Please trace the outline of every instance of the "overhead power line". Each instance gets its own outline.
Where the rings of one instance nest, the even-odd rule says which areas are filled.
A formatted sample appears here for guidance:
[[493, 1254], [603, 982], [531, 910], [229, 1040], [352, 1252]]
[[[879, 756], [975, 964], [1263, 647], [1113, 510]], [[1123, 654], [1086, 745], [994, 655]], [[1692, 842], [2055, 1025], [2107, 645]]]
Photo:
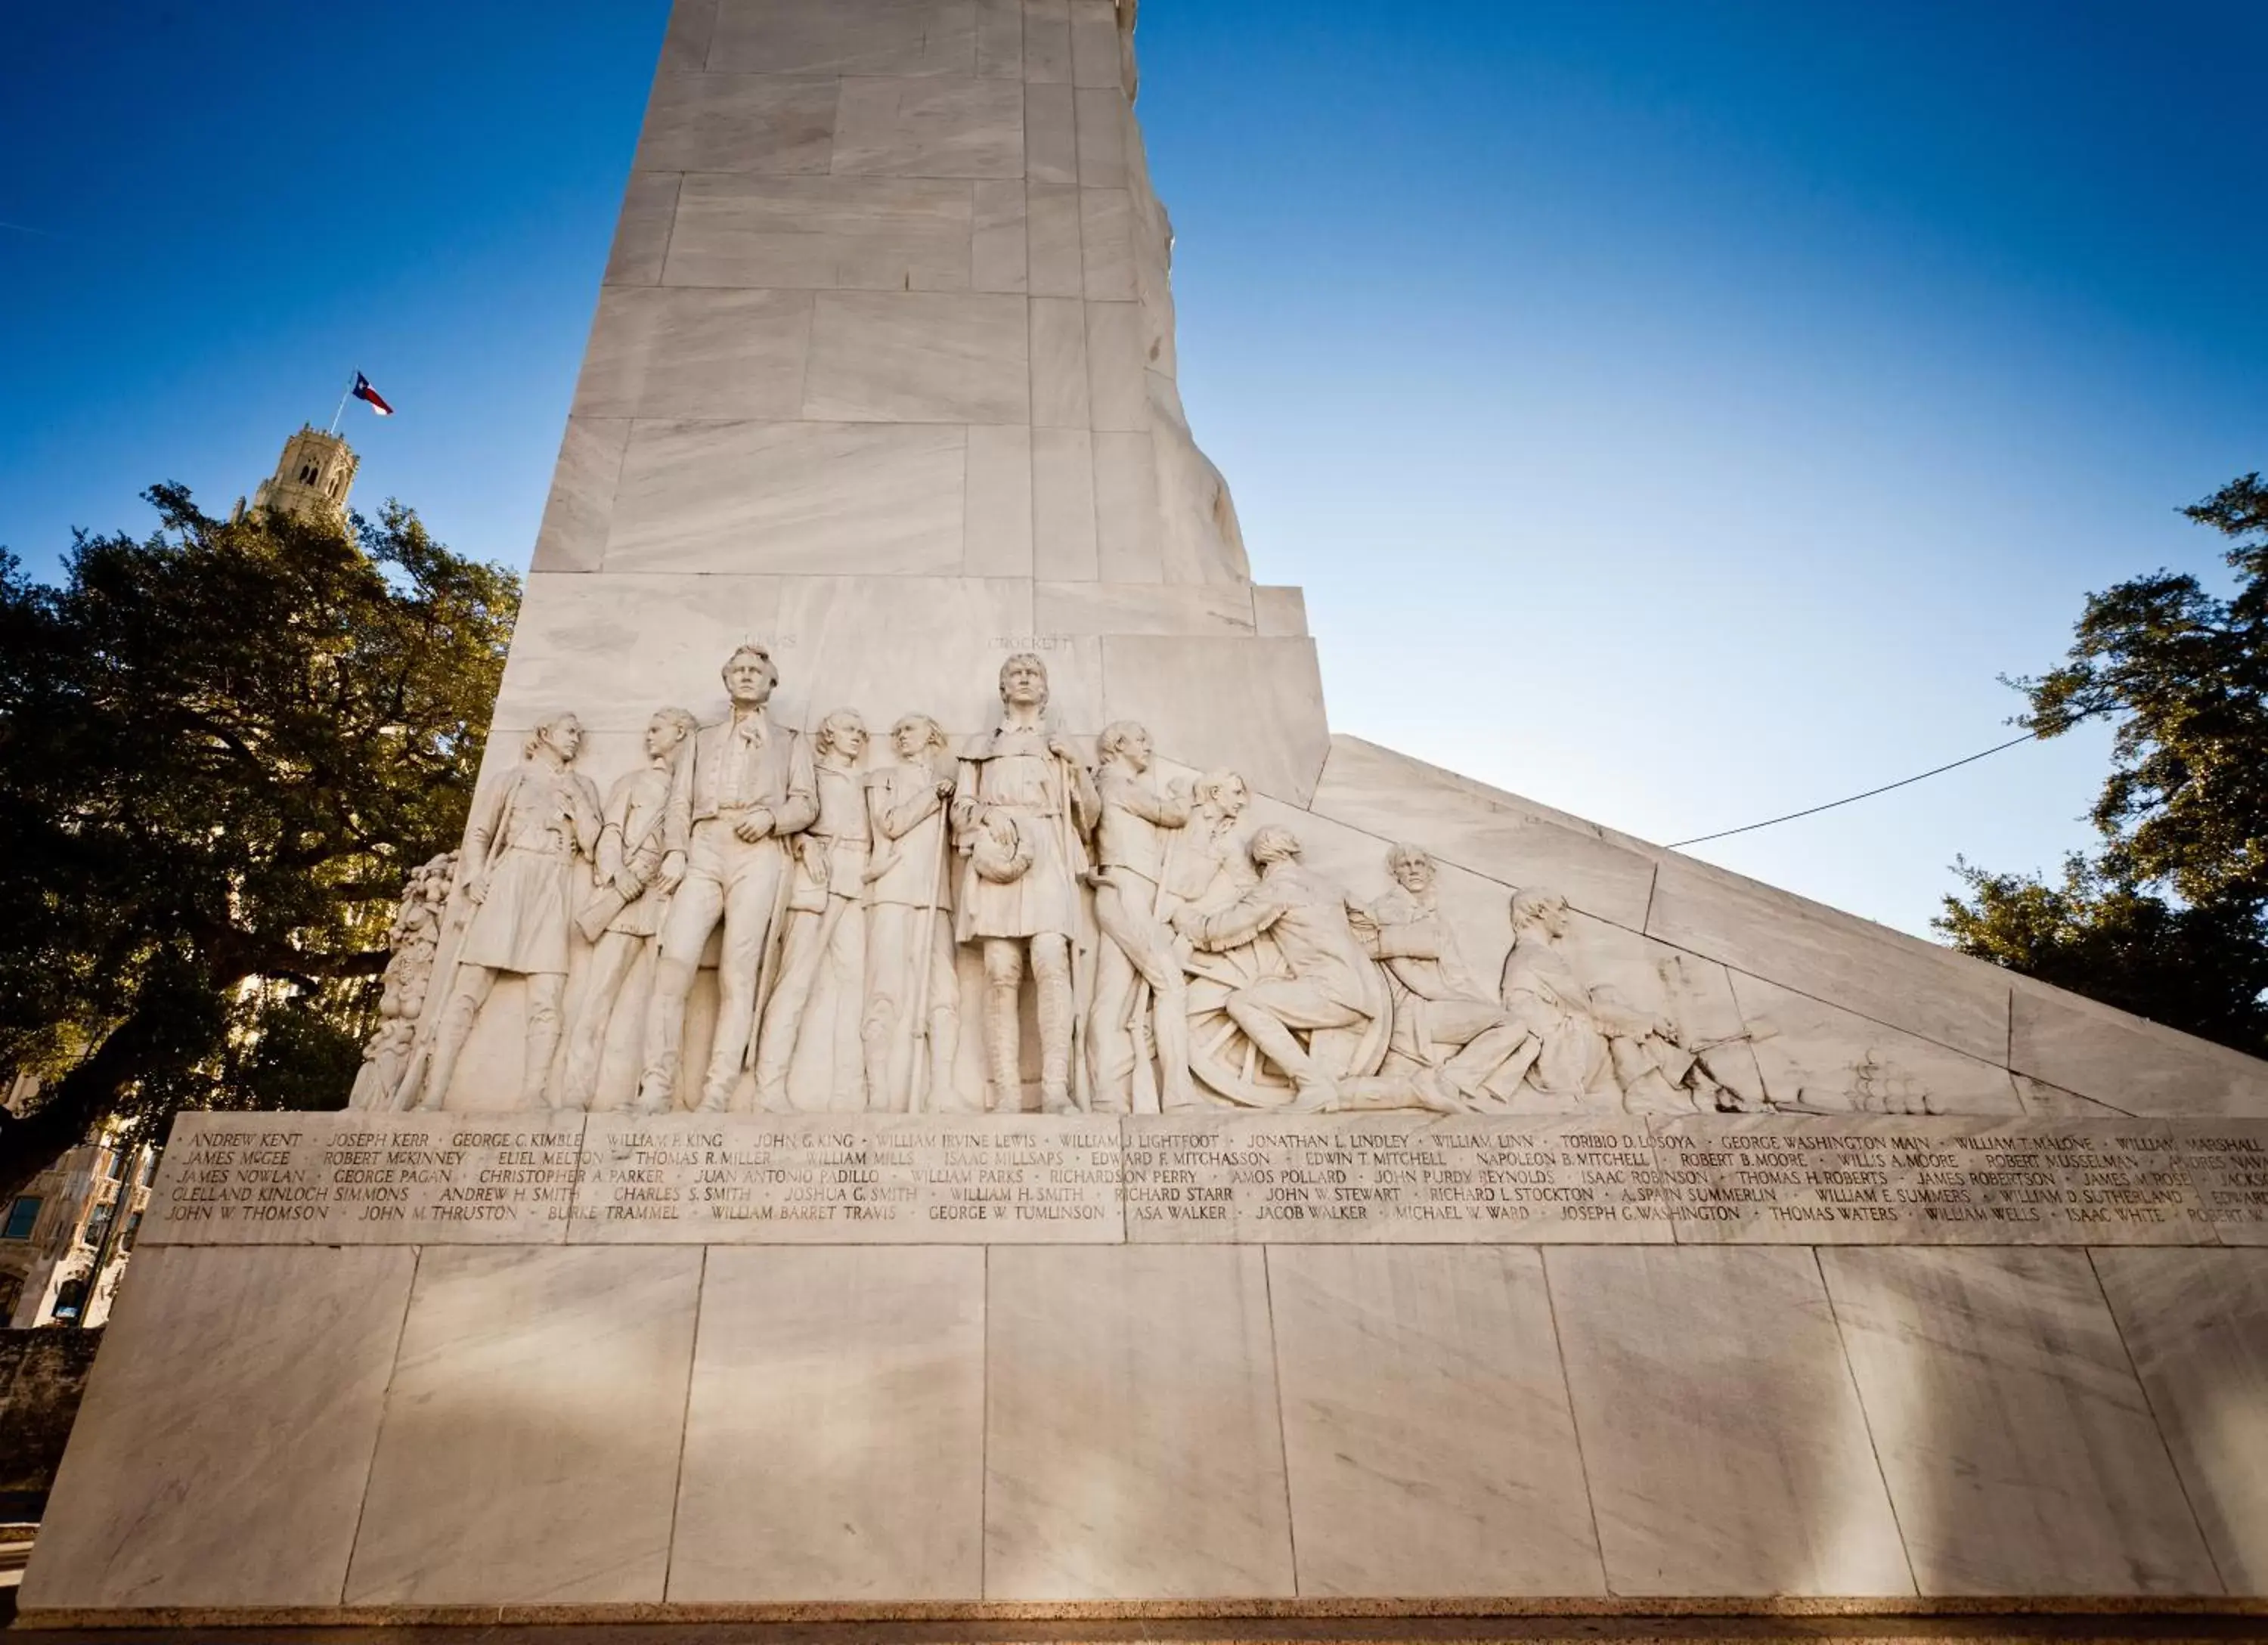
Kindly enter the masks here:
[[1674, 850], [1754, 831], [1833, 809], [1908, 786], [1976, 762], [2038, 738], [2040, 733], [2035, 730], [1967, 756], [1899, 780], [1847, 797], [1758, 822], [1674, 843], [1666, 848]]

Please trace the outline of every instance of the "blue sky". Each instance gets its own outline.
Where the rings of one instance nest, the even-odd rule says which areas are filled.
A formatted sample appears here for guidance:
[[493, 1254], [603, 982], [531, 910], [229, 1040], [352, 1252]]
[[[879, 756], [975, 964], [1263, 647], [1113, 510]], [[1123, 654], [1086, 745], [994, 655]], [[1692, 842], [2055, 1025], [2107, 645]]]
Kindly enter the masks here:
[[[2019, 701], [1994, 678], [2053, 664], [2087, 591], [2163, 564], [2218, 575], [2216, 541], [2172, 510], [2268, 460], [2268, 134], [2257, 116], [2268, 11], [2254, 0], [2133, 4], [1525, 4], [1523, 0], [1145, 0], [1139, 43], [1152, 167], [1175, 222], [1183, 388], [1199, 438], [1232, 480], [1259, 579], [1306, 586], [1336, 726], [1656, 840], [1708, 833], [1868, 787], [1999, 741]], [[320, 7], [129, 0], [11, 17], [0, 83], [0, 542], [46, 572], [76, 527], [144, 527], [143, 485], [175, 477], [221, 507], [262, 476], [291, 428], [328, 419], [343, 378], [362, 368], [402, 411], [383, 425], [350, 407], [364, 505], [398, 494], [458, 549], [523, 564], [532, 542], [662, 22], [662, 0]], [[1700, 849], [1711, 859], [1912, 931], [1925, 930], [1957, 852], [1999, 868], [2048, 864], [2080, 844], [2106, 742], [2075, 734], [1831, 815]]]

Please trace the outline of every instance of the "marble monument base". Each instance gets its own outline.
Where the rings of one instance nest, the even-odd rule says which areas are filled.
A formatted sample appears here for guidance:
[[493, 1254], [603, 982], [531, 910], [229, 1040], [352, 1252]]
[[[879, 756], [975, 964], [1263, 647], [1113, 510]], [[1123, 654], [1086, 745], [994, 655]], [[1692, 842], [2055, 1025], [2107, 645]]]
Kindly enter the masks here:
[[51, 1625], [531, 1619], [1904, 1613], [2023, 1609], [2246, 1611], [2268, 1590], [2267, 1380], [2268, 1228], [2268, 1125], [1698, 1116], [1645, 1119], [1241, 1115], [1155, 1116], [186, 1116], [180, 1123], [22, 1594], [25, 1619]]

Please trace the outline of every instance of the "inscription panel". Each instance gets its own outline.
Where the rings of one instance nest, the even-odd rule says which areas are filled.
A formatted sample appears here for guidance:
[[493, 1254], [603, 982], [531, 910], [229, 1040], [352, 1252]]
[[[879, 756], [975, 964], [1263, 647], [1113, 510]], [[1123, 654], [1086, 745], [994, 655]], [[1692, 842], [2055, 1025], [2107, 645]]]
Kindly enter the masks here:
[[584, 1117], [558, 1121], [526, 1116], [397, 1115], [289, 1112], [269, 1114], [183, 1113], [174, 1124], [138, 1238], [152, 1243], [247, 1244], [556, 1243], [565, 1240]]
[[2268, 1244], [2268, 1121], [2200, 1120], [2170, 1123], [2182, 1165], [2204, 1215], [2220, 1243], [2234, 1245]]
[[654, 1119], [592, 1116], [583, 1140], [581, 1177], [569, 1236], [571, 1243], [1116, 1243], [1123, 1238], [1121, 1145], [1116, 1120], [937, 1116], [671, 1116]]
[[1654, 1139], [1664, 1177], [1675, 1191], [1678, 1239], [1688, 1243], [2105, 1244], [2213, 1243], [2213, 1231], [2183, 1172], [2180, 1151], [2168, 1126], [2138, 1122], [2012, 1123], [1932, 1119], [1774, 1117], [1657, 1121]]
[[1126, 1120], [1126, 1236], [1134, 1242], [1373, 1243], [1668, 1243], [1674, 1226], [1646, 1129], [1637, 1121], [1513, 1122], [1386, 1114], [1374, 1116], [1167, 1116]]
[[518, 1116], [188, 1113], [177, 1120], [139, 1237], [165, 1244], [1268, 1243], [1565, 1243], [2268, 1244], [2268, 1121], [2071, 1121], [1784, 1115], [1599, 1118], [1205, 1112], [1158, 1116], [596, 1115], [523, 1124]]

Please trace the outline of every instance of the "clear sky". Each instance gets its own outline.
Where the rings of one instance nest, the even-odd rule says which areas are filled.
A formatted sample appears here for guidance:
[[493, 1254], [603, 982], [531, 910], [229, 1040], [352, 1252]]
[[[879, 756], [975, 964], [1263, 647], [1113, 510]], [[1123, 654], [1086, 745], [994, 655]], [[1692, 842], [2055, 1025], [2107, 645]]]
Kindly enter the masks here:
[[[2019, 702], [1994, 677], [2051, 666], [2087, 591], [2165, 564], [2218, 575], [2216, 541], [2172, 510], [2268, 460], [2268, 129], [2259, 118], [2268, 11], [2258, 0], [1865, 5], [1568, 0], [1144, 0], [1139, 44], [1152, 168], [1175, 223], [1183, 388], [1198, 436], [1234, 486], [1258, 579], [1305, 585], [1336, 726], [1641, 836], [1673, 841], [1837, 797], [1999, 741]], [[326, 420], [357, 367], [401, 410], [384, 424], [350, 406], [364, 505], [397, 494], [459, 549], [524, 564], [533, 540], [663, 19], [664, 0], [387, 0], [381, 6], [126, 0], [12, 11], [0, 42], [0, 541], [45, 573], [76, 527], [143, 528], [142, 486], [173, 477], [220, 509], [264, 476], [291, 429]], [[2074, 734], [1823, 817], [1699, 849], [1712, 860], [1912, 931], [1925, 930], [1957, 852], [1999, 868], [2050, 864], [2080, 844], [2106, 743]]]

